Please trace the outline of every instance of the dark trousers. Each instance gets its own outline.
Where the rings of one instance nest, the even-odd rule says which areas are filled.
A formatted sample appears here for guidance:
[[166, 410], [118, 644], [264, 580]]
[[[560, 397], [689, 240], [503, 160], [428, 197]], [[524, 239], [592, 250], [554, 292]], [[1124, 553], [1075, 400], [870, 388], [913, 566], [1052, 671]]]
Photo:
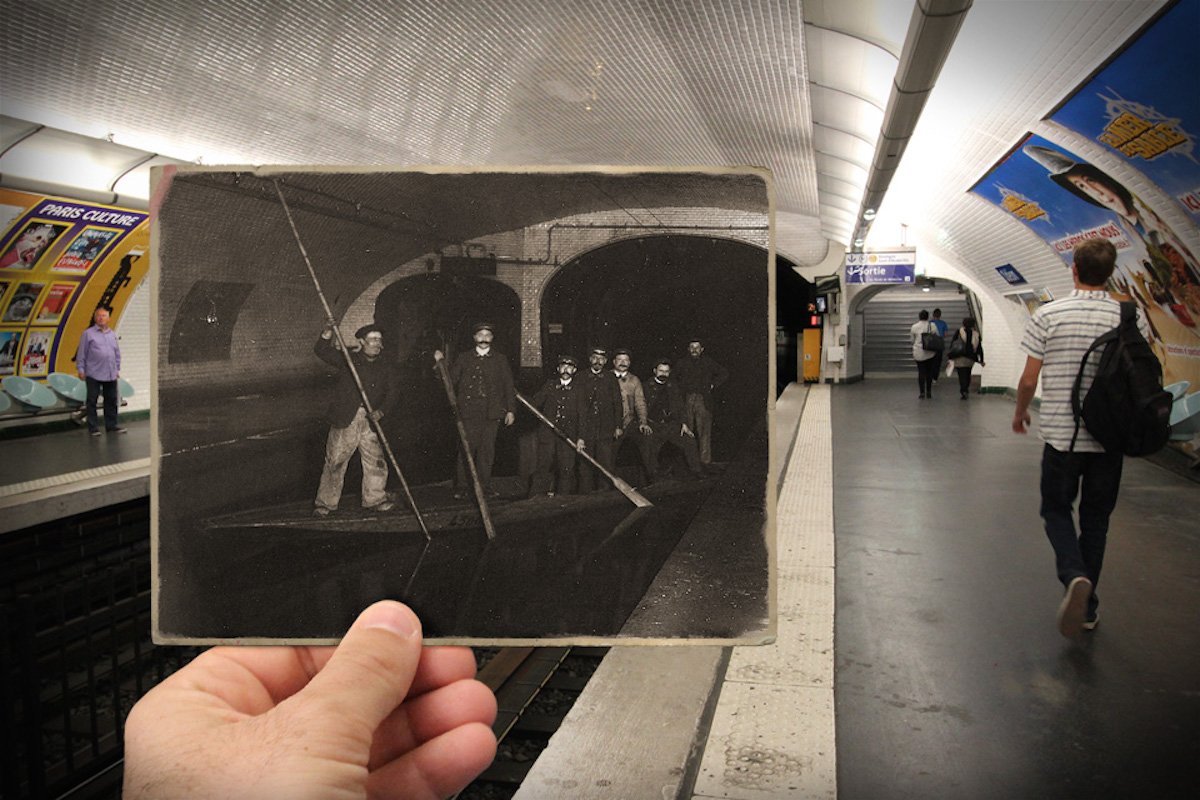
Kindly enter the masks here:
[[700, 470], [699, 452], [695, 438], [681, 434], [679, 423], [657, 424], [650, 435], [643, 437], [644, 457], [648, 481], [654, 481], [658, 473], [658, 456], [665, 444], [670, 444], [682, 451], [689, 471], [694, 474], [699, 474]]
[[535, 485], [540, 486], [547, 482], [550, 474], [554, 474], [554, 487], [559, 494], [572, 493], [574, 488], [574, 474], [577, 454], [574, 448], [547, 428], [541, 428], [537, 434], [537, 472], [542, 476], [541, 480], [535, 479]]
[[[1092, 582], [1093, 590], [1088, 606], [1089, 617], [1093, 615], [1099, 601], [1096, 593], [1104, 557], [1110, 515], [1116, 505], [1123, 464], [1123, 454], [1061, 452], [1046, 444], [1043, 451], [1041, 481], [1041, 512], [1047, 536], [1055, 553], [1057, 577], [1064, 586], [1076, 577], [1085, 576]], [[1077, 534], [1071, 508], [1079, 496], [1079, 529]]]
[[935, 352], [935, 354], [931, 360], [932, 364], [932, 381], [937, 382], [940, 375], [943, 362], [943, 352]]
[[[610, 472], [614, 472], [615, 460], [614, 439], [615, 425], [604, 428], [597, 424], [589, 422], [580, 432], [580, 437], [584, 439], [586, 452]], [[611, 484], [588, 460], [579, 456], [579, 492], [589, 492], [598, 486], [602, 488], [610, 488]]]
[[[499, 424], [497, 420], [468, 419], [464, 418], [462, 422], [481, 485], [485, 490], [489, 488], [495, 454], [495, 440]], [[473, 486], [467, 472], [465, 460], [460, 452], [457, 465], [455, 486], [459, 488], [467, 488]]]
[[918, 373], [918, 378], [920, 389], [920, 393], [924, 395], [931, 395], [932, 385], [934, 373], [934, 359], [930, 358], [923, 360], [917, 361]]
[[966, 367], [955, 367], [959, 383], [960, 393], [965, 396], [969, 393], [973, 366]]
[[86, 415], [89, 431], [98, 431], [97, 404], [98, 399], [102, 393], [104, 401], [103, 410], [105, 426], [106, 430], [112, 430], [118, 427], [118, 410], [120, 401], [118, 395], [118, 380], [106, 381], [100, 381], [87, 376], [86, 381]]

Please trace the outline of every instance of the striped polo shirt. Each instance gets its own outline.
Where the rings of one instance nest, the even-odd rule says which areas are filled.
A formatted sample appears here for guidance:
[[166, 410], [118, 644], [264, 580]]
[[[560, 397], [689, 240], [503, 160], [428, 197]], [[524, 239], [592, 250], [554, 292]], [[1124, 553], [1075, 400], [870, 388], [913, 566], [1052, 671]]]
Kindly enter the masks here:
[[[1020, 347], [1026, 354], [1043, 361], [1041, 374], [1042, 390], [1039, 418], [1039, 434], [1042, 440], [1061, 452], [1069, 451], [1075, 430], [1074, 415], [1071, 402], [1071, 392], [1084, 354], [1097, 337], [1117, 326], [1120, 321], [1120, 303], [1104, 291], [1084, 291], [1075, 289], [1066, 297], [1040, 307], [1033, 314], [1026, 327]], [[1074, 448], [1075, 452], [1104, 452], [1103, 446], [1093, 438], [1081, 423]], [[1100, 354], [1097, 349], [1088, 359], [1081, 384], [1081, 398], [1086, 396], [1097, 370]], [[1140, 309], [1137, 314], [1137, 323], [1143, 335], [1149, 338], [1150, 332]]]

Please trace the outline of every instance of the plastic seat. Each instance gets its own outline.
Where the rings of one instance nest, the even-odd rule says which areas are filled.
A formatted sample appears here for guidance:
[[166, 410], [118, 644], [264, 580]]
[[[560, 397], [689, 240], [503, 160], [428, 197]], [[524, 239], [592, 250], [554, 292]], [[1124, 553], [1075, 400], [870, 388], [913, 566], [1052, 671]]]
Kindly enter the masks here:
[[5, 414], [12, 410], [13, 402], [6, 393], [0, 391], [0, 415]]
[[58, 402], [54, 392], [45, 386], [27, 378], [16, 376], [6, 376], [0, 383], [9, 396], [16, 400], [25, 408], [37, 411], [52, 407]]
[[135, 392], [133, 385], [123, 378], [118, 378], [118, 384], [119, 398], [126, 399], [133, 397]]
[[1171, 394], [1175, 401], [1180, 400], [1186, 393], [1190, 385], [1190, 381], [1180, 381], [1168, 385], [1164, 387], [1164, 390]]
[[83, 404], [86, 400], [86, 382], [74, 375], [67, 373], [55, 372], [48, 375], [47, 382], [50, 387], [57, 395], [70, 404]]
[[1171, 430], [1169, 439], [1176, 441], [1187, 441], [1200, 432], [1200, 391], [1175, 400], [1170, 419]]

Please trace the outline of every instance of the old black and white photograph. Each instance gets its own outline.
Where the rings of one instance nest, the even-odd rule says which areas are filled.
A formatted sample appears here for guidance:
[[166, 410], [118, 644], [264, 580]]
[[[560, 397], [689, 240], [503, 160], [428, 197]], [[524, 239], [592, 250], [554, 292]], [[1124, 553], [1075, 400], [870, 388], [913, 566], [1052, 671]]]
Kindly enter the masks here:
[[155, 408], [152, 482], [156, 642], [335, 642], [362, 609], [380, 598], [404, 601], [421, 616], [428, 640], [470, 643], [762, 643], [774, 636], [771, 570], [774, 488], [769, 442], [774, 397], [770, 175], [759, 169], [526, 169], [232, 168], [180, 166], [157, 171], [153, 192]]

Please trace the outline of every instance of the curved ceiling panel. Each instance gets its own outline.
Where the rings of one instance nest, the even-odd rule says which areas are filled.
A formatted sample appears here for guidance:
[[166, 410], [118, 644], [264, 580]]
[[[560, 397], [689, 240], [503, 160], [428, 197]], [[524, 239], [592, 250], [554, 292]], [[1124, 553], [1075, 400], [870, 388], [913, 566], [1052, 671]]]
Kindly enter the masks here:
[[804, 29], [808, 55], [809, 78], [812, 83], [846, 93], [859, 98], [882, 111], [887, 103], [898, 62], [896, 57], [876, 45], [840, 32], [824, 29], [808, 23]]

